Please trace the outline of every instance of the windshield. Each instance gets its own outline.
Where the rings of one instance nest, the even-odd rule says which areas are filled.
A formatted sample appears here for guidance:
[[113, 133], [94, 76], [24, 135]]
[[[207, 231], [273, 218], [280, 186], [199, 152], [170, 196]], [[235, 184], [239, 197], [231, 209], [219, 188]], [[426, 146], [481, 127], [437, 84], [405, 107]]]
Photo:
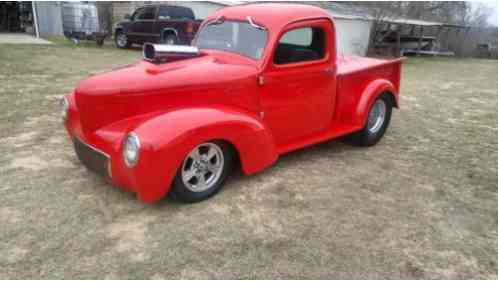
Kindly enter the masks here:
[[197, 41], [197, 48], [214, 49], [232, 52], [240, 54], [254, 59], [259, 60], [263, 54], [267, 39], [267, 32], [261, 28], [257, 28], [248, 22], [230, 21], [223, 21], [217, 20], [206, 25], [200, 32]]

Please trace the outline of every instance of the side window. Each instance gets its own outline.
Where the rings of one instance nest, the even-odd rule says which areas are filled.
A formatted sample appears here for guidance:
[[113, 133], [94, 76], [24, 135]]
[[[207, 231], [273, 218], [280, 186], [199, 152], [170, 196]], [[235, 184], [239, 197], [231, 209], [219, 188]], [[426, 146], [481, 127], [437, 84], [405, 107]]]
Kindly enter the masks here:
[[297, 45], [307, 47], [305, 46], [310, 46], [312, 41], [312, 34], [313, 32], [311, 28], [302, 28], [298, 29], [292, 30], [283, 35], [279, 43]]
[[143, 8], [139, 8], [141, 9], [137, 9], [134, 14], [132, 18], [132, 20], [136, 21], [137, 20], [142, 20], [144, 16], [145, 12], [145, 9]]
[[172, 7], [170, 12], [173, 19], [185, 20], [188, 19], [195, 19], [195, 17], [190, 9], [183, 7], [178, 7], [174, 6], [176, 7]]
[[161, 20], [186, 20], [190, 19], [194, 21], [195, 17], [190, 9], [182, 7], [170, 6], [163, 6], [159, 8], [159, 12], [158, 19]]
[[322, 28], [314, 27], [306, 27], [288, 31], [288, 32], [283, 35], [278, 44], [274, 57], [274, 63], [280, 65], [308, 61], [319, 60], [325, 57], [325, 41], [326, 43], [325, 33]]
[[142, 17], [141, 20], [154, 20], [155, 18], [155, 11], [156, 11], [155, 7], [146, 7]]
[[162, 7], [159, 8], [159, 12], [158, 17], [159, 20], [167, 20], [171, 19], [170, 13], [169, 10], [171, 10], [167, 7], [162, 6]]

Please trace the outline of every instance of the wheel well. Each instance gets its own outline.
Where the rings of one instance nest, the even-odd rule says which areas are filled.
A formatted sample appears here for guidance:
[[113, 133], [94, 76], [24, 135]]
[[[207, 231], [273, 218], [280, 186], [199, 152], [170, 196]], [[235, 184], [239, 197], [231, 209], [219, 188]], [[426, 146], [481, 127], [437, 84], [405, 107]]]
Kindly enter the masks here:
[[239, 152], [235, 146], [234, 144], [229, 141], [222, 139], [218, 139], [214, 141], [216, 141], [221, 142], [225, 144], [230, 147], [234, 156], [234, 162], [235, 166], [239, 169], [243, 166], [242, 165]]
[[166, 29], [162, 31], [161, 34], [161, 38], [165, 38], [168, 35], [175, 35], [173, 36], [177, 37], [177, 32], [175, 30], [171, 29]]
[[398, 105], [396, 101], [395, 97], [393, 93], [389, 91], [385, 91], [387, 92], [382, 93], [388, 96], [391, 100], [391, 104], [396, 108], [398, 108]]

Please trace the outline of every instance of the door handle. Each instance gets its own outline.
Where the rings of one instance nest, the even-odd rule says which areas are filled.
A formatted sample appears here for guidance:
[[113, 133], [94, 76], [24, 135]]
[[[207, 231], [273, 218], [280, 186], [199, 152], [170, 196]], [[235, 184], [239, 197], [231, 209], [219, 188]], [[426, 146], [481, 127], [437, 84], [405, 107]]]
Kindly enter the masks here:
[[327, 74], [333, 74], [334, 72], [334, 68], [332, 67], [329, 67], [325, 68], [323, 72]]

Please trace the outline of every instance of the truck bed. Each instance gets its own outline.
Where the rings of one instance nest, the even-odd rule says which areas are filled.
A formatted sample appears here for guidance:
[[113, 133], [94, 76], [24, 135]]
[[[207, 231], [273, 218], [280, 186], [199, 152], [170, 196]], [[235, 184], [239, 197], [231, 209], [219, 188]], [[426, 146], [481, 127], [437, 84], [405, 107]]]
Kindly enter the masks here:
[[338, 55], [337, 64], [338, 69], [337, 82], [337, 92], [336, 109], [334, 119], [340, 123], [347, 127], [356, 127], [360, 128], [364, 125], [360, 123], [356, 115], [356, 110], [359, 102], [367, 86], [376, 80], [380, 79], [389, 81], [397, 93], [399, 94], [401, 65], [403, 58], [388, 60], [370, 58], [346, 55]]
[[386, 65], [390, 65], [400, 63], [404, 58], [389, 60], [372, 58], [355, 56], [352, 55], [338, 54], [337, 58], [338, 76], [341, 76], [361, 71]]

